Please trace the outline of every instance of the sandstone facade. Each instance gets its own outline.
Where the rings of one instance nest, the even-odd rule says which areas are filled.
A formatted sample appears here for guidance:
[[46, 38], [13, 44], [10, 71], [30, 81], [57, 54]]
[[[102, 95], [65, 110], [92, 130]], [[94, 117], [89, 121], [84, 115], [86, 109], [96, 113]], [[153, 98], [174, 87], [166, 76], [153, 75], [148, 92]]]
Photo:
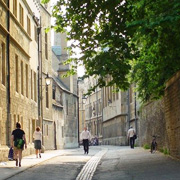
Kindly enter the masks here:
[[[39, 19], [41, 15], [47, 17], [47, 14], [40, 14], [40, 8], [42, 11], [43, 7], [39, 4], [33, 2], [22, 1], [16, 0], [14, 1], [0, 1], [1, 12], [0, 21], [0, 67], [1, 71], [0, 76], [1, 81], [0, 82], [0, 121], [2, 129], [0, 133], [0, 141], [1, 145], [0, 149], [1, 153], [0, 160], [7, 160], [7, 152], [10, 145], [10, 139], [12, 130], [15, 128], [15, 124], [18, 120], [22, 124], [22, 128], [25, 132], [28, 146], [28, 149], [24, 151], [24, 155], [34, 152], [33, 143], [33, 139], [32, 135], [36, 127], [39, 123], [38, 110], [38, 65], [39, 67], [38, 58], [38, 48], [37, 35], [38, 23], [37, 19]], [[47, 63], [43, 66], [45, 70], [43, 72], [51, 74], [51, 54], [49, 54], [49, 59]], [[50, 15], [48, 14], [46, 25], [50, 23]], [[52, 119], [52, 115], [49, 114], [44, 117], [47, 118]], [[53, 145], [48, 145], [48, 147], [53, 148]], [[51, 47], [49, 43], [49, 50], [50, 52]], [[50, 41], [50, 35], [49, 38], [48, 44]], [[44, 42], [42, 42], [42, 46], [43, 47]], [[43, 29], [43, 33], [46, 31]], [[52, 111], [45, 108], [48, 111]], [[51, 94], [48, 95], [51, 97]]]

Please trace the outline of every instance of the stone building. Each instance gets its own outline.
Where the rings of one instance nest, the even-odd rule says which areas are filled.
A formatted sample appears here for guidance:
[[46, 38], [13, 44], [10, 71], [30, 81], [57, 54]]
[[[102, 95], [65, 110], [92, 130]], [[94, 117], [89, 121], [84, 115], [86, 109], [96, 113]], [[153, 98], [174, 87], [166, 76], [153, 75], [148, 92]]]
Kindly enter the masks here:
[[50, 26], [51, 22], [50, 7], [50, 3], [48, 4], [42, 5], [39, 0], [38, 3], [39, 3], [40, 17], [40, 34], [39, 61], [40, 61], [39, 66], [40, 75], [39, 79], [39, 83], [40, 87], [39, 91], [40, 97], [39, 95], [40, 109], [40, 115], [39, 119], [41, 128], [42, 126], [43, 138], [43, 144], [46, 150], [47, 149], [54, 149], [54, 124], [52, 116], [52, 83], [48, 86], [46, 86], [45, 78], [47, 77], [47, 74], [51, 76], [52, 72], [52, 60], [51, 39], [51, 32], [47, 32], [44, 30]]
[[[114, 92], [115, 88], [116, 87], [104, 87], [102, 91], [103, 91], [103, 144], [114, 145], [127, 145], [127, 134], [128, 118], [127, 99], [127, 92], [121, 92], [123, 91], [118, 92]], [[108, 78], [107, 81], [109, 80]]]
[[84, 80], [78, 79], [78, 87], [79, 103], [79, 136], [80, 138], [80, 133], [83, 131], [85, 126], [86, 126], [85, 115], [85, 104], [86, 98], [84, 94], [86, 91], [85, 92]]
[[63, 63], [68, 57], [67, 51], [65, 48], [67, 47], [66, 36], [65, 34], [55, 33], [54, 34], [54, 44], [52, 47], [53, 54], [52, 59], [53, 59], [52, 64], [53, 70], [54, 68], [55, 73], [53, 77], [53, 116], [56, 127], [55, 131], [56, 131], [56, 139], [57, 148], [73, 148], [78, 147], [78, 106], [77, 83], [77, 76], [72, 76], [64, 78], [61, 76], [64, 75], [70, 69], [70, 65], [64, 65]]
[[[23, 154], [27, 154], [34, 153], [33, 143], [32, 145], [33, 138], [32, 136], [36, 126], [40, 124], [41, 119], [38, 112], [39, 98], [38, 78], [39, 76], [40, 60], [44, 61], [46, 62], [42, 62], [42, 72], [43, 74], [41, 79], [44, 84], [44, 79], [47, 73], [51, 74], [51, 58], [50, 35], [47, 39], [47, 35], [45, 35], [45, 30], [44, 28], [48, 26], [50, 21], [50, 15], [42, 5], [36, 1], [5, 0], [0, 2], [0, 70], [0, 100], [0, 122], [1, 126], [0, 139], [0, 151], [1, 153], [0, 160], [6, 160], [8, 148], [10, 141], [11, 133], [14, 128], [17, 121], [21, 122], [23, 128], [26, 134], [28, 149]], [[52, 119], [51, 109], [46, 107], [44, 111], [44, 119]], [[40, 95], [41, 100], [45, 100], [45, 96], [51, 97], [52, 92], [46, 93], [42, 91], [44, 94]], [[42, 36], [38, 40], [38, 32], [40, 21], [43, 26], [41, 29]], [[49, 54], [47, 60], [44, 54], [46, 49], [48, 49]], [[41, 46], [42, 44], [41, 52], [38, 48], [39, 41], [42, 41]], [[48, 148], [53, 148], [52, 144], [46, 144]], [[51, 103], [49, 97], [49, 108]], [[46, 127], [43, 125], [43, 129]]]
[[[88, 96], [86, 96], [85, 107], [85, 125], [91, 133], [93, 139], [96, 135], [99, 139], [100, 143], [102, 142], [102, 105], [102, 97], [101, 90], [100, 88], [96, 88], [95, 92]], [[96, 79], [93, 77], [91, 77], [87, 79], [84, 79], [84, 81], [82, 85], [80, 87], [83, 87], [84, 85], [84, 90], [83, 92], [83, 88], [81, 88], [81, 91], [85, 94], [90, 87], [95, 85], [96, 83]], [[79, 101], [80, 105], [83, 102], [82, 95]]]
[[[131, 85], [129, 90], [125, 92], [120, 91], [115, 93], [115, 86], [113, 87], [96, 88], [95, 92], [90, 95], [86, 97], [85, 108], [85, 123], [88, 128], [91, 132], [93, 136], [98, 135], [100, 143], [110, 145], [128, 145], [127, 136], [127, 132], [130, 126], [133, 126], [136, 130], [137, 133], [139, 128], [138, 123], [138, 113], [139, 105], [136, 99], [136, 95], [133, 89], [134, 85]], [[96, 79], [92, 77], [84, 80], [79, 83], [79, 95], [80, 93], [79, 107], [83, 107], [82, 91], [85, 94], [90, 87], [96, 85]], [[82, 117], [82, 108], [80, 108], [79, 112]], [[108, 76], [107, 81], [111, 80]], [[80, 124], [81, 129], [83, 124]]]

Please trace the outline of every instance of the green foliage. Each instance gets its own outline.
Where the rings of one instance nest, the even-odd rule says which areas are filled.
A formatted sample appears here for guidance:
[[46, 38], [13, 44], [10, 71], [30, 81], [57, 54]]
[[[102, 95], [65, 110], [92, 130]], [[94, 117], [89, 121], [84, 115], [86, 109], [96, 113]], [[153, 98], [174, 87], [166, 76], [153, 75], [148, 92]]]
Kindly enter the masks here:
[[154, 1], [146, 0], [142, 0], [136, 2], [132, 9], [133, 15], [132, 14], [133, 19], [129, 22], [127, 24], [133, 32], [132, 35], [133, 41], [136, 45], [139, 52], [139, 56], [135, 59], [133, 63], [132, 80], [137, 83], [137, 89], [141, 98], [145, 101], [152, 99], [157, 99], [161, 97], [164, 93], [165, 83], [172, 75], [180, 69], [180, 46], [178, 45], [180, 42], [180, 31], [179, 27], [180, 23], [180, 2], [177, 0], [173, 1], [165, 0], [164, 1], [158, 0]]
[[159, 151], [162, 153], [164, 153], [164, 149], [162, 147]]
[[[82, 56], [78, 59], [73, 58], [68, 61], [69, 63], [73, 62], [77, 64], [82, 61], [86, 69], [86, 76], [84, 77], [94, 76], [98, 78], [97, 86], [111, 86], [115, 84], [117, 88], [126, 90], [131, 82], [135, 82], [137, 85], [137, 89], [139, 96], [143, 101], [147, 101], [151, 99], [157, 99], [163, 96], [166, 82], [172, 75], [180, 69], [180, 0], [169, 1], [171, 0], [136, 0], [138, 1], [131, 0], [127, 1], [121, 0], [59, 0], [53, 9], [52, 16], [56, 18], [56, 22], [54, 29], [58, 32], [66, 32], [68, 40], [74, 40], [71, 51], [73, 55], [75, 48], [80, 48]], [[109, 83], [106, 82], [106, 77], [112, 77]], [[91, 87], [89, 93], [96, 88]], [[48, 2], [48, 0], [43, 0], [44, 4]], [[75, 69], [70, 72], [74, 73]], [[76, 65], [71, 69], [76, 68]]]
[[150, 145], [148, 144], [144, 144], [143, 148], [146, 149], [150, 149]]
[[164, 150], [164, 154], [167, 155], [171, 154], [170, 153], [168, 149], [166, 147]]
[[160, 151], [162, 153], [165, 155], [170, 155], [170, 153], [168, 149], [166, 148], [161, 148]]

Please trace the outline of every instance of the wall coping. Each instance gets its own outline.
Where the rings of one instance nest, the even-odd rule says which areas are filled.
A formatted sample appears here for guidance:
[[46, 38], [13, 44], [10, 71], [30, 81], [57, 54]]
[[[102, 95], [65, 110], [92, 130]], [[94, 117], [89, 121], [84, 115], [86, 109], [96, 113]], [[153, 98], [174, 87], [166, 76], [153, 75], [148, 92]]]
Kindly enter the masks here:
[[173, 75], [167, 82], [166, 84], [166, 88], [164, 89], [166, 89], [170, 86], [176, 81], [179, 79], [180, 79], [180, 71], [179, 71]]

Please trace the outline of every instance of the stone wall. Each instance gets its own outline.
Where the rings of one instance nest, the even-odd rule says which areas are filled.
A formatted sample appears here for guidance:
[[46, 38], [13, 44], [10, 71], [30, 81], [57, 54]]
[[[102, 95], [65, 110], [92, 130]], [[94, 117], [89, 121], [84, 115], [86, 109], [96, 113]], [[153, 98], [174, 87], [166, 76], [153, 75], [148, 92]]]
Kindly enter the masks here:
[[147, 103], [144, 107], [140, 109], [140, 114], [138, 126], [139, 130], [138, 137], [139, 145], [142, 146], [146, 144], [151, 145], [152, 140], [152, 136], [154, 135], [158, 136], [157, 141], [158, 145], [158, 149], [163, 149], [168, 148], [168, 144], [166, 127], [165, 112], [164, 103], [164, 99], [160, 100]]
[[115, 118], [114, 118], [110, 120], [103, 122], [103, 140], [102, 144], [107, 145], [127, 145], [126, 130], [126, 117], [124, 116], [120, 116]]
[[165, 96], [165, 111], [166, 125], [168, 137], [169, 146], [170, 150], [170, 154], [175, 157], [180, 158], [180, 71], [179, 71], [168, 81], [166, 85]]
[[166, 86], [164, 99], [161, 100], [148, 103], [140, 109], [139, 128], [139, 145], [143, 146], [145, 144], [150, 144], [152, 140], [152, 135], [158, 135], [157, 141], [158, 145], [158, 149], [165, 149], [169, 150], [170, 155], [177, 158], [180, 158], [180, 140], [179, 142], [180, 136], [180, 72], [178, 72], [167, 82]]

